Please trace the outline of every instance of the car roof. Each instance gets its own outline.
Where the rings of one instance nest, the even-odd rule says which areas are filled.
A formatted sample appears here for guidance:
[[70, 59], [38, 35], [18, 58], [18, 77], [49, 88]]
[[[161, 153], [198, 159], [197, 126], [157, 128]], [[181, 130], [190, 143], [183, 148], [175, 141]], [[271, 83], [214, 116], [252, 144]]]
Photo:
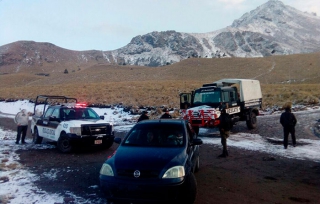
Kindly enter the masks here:
[[187, 121], [182, 119], [151, 119], [147, 120], [144, 120], [138, 123], [141, 124], [157, 124], [161, 123], [170, 124], [183, 124], [187, 123]]

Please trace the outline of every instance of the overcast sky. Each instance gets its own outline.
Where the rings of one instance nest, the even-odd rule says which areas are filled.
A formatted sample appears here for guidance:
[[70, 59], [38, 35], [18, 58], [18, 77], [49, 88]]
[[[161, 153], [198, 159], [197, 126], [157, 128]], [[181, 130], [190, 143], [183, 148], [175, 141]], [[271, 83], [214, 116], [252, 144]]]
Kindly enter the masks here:
[[[174, 30], [178, 32], [197, 33], [204, 33], [214, 31], [231, 25], [234, 20], [239, 18], [244, 14], [267, 2], [269, 0], [93, 0], [5, 0], [0, 0], [0, 46], [20, 40], [30, 40], [38, 42], [49, 42], [64, 48], [74, 50], [102, 50], [104, 51], [118, 49], [128, 44], [132, 38], [138, 35], [143, 35], [155, 31], [161, 31]], [[320, 0], [282, 0], [283, 3], [302, 11], [315, 12], [320, 17]]]

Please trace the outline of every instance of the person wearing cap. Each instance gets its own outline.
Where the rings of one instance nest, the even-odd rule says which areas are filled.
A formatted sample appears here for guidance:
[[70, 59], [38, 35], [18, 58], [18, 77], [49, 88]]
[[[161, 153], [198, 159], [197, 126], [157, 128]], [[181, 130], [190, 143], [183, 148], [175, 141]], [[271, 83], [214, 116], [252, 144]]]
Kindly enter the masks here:
[[30, 111], [28, 114], [26, 110], [27, 109], [22, 109], [21, 111], [17, 113], [14, 119], [14, 121], [17, 125], [17, 129], [16, 144], [19, 144], [21, 137], [21, 143], [24, 144], [26, 143], [25, 140], [26, 135], [28, 127], [29, 117], [31, 115]]
[[291, 103], [286, 103], [284, 106], [285, 112], [282, 113], [280, 117], [280, 122], [283, 127], [284, 140], [283, 141], [284, 148], [287, 149], [288, 145], [288, 141], [289, 133], [291, 134], [293, 148], [294, 146], [295, 148], [296, 144], [295, 127], [297, 123], [297, 120], [295, 116], [291, 111]]
[[172, 119], [172, 117], [169, 113], [169, 110], [170, 109], [166, 108], [162, 111], [166, 112], [159, 118], [162, 119]]
[[149, 118], [150, 117], [146, 114], [149, 113], [147, 111], [143, 111], [141, 115], [138, 120], [138, 122], [142, 121], [143, 120], [148, 120]]
[[219, 125], [219, 129], [221, 138], [221, 143], [223, 147], [223, 149], [222, 154], [217, 157], [225, 157], [229, 156], [227, 148], [227, 139], [230, 135], [231, 123], [230, 115], [227, 113], [225, 108], [222, 108], [221, 113], [221, 114], [219, 117], [219, 121], [220, 121]]

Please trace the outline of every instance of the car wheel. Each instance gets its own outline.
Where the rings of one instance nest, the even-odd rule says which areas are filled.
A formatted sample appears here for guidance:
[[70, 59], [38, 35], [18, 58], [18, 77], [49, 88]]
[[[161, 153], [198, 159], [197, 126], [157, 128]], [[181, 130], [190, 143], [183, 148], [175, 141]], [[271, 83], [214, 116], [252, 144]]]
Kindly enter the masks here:
[[72, 146], [70, 140], [65, 133], [61, 133], [60, 137], [57, 143], [57, 146], [60, 151], [64, 153], [66, 153], [71, 152], [72, 148]]
[[250, 112], [248, 113], [246, 122], [248, 130], [249, 129], [255, 129], [257, 126], [257, 119], [256, 115], [254, 111], [250, 110]]
[[200, 163], [200, 156], [198, 156], [195, 164], [194, 172], [198, 172], [199, 171]]
[[104, 149], [109, 149], [113, 144], [113, 140], [111, 139], [107, 140], [102, 144], [104, 145], [102, 145]]
[[196, 179], [193, 173], [191, 171], [187, 177], [186, 177], [184, 185], [184, 192], [181, 199], [183, 202], [181, 203], [188, 204], [193, 204], [196, 198], [197, 192], [197, 184]]
[[43, 139], [43, 137], [39, 136], [39, 133], [37, 128], [34, 129], [33, 142], [35, 144], [41, 144]]

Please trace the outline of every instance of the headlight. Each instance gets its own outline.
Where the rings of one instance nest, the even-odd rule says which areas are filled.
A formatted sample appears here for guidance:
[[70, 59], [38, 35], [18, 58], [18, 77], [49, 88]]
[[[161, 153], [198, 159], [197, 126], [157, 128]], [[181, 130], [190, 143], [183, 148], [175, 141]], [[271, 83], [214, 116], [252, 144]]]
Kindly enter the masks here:
[[81, 127], [70, 127], [70, 133], [73, 133], [77, 135], [81, 135]]
[[173, 167], [166, 171], [162, 178], [166, 179], [169, 178], [179, 178], [185, 176], [185, 171], [183, 166], [177, 166]]
[[114, 176], [113, 170], [112, 169], [110, 165], [105, 163], [104, 163], [101, 168], [100, 170], [100, 174], [103, 175], [110, 176]]

